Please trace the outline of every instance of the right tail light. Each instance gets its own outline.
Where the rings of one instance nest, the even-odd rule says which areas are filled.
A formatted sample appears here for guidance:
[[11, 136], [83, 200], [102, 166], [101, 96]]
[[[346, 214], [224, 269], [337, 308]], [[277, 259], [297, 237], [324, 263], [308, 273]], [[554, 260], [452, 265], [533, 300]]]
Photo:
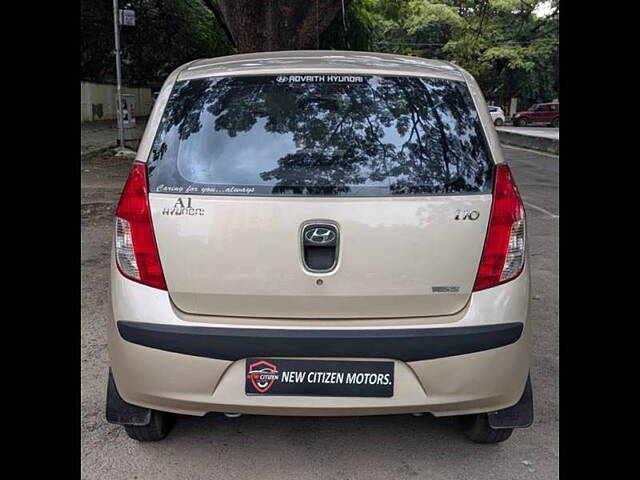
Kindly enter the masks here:
[[525, 260], [525, 213], [523, 204], [509, 168], [506, 164], [499, 164], [495, 168], [493, 199], [488, 229], [482, 255], [473, 290], [477, 291], [492, 287], [516, 278], [522, 271]]

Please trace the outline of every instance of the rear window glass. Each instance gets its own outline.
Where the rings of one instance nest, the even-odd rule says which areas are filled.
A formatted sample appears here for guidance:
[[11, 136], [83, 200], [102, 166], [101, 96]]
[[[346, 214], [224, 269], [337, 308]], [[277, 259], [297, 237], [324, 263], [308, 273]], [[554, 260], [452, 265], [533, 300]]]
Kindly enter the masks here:
[[454, 193], [482, 193], [490, 191], [492, 162], [469, 91], [462, 82], [430, 78], [341, 75], [287, 75], [283, 76], [238, 77], [195, 79], [176, 83], [164, 112], [148, 161], [150, 191], [158, 193], [183, 193], [213, 195], [323, 195], [327, 196], [428, 195]]

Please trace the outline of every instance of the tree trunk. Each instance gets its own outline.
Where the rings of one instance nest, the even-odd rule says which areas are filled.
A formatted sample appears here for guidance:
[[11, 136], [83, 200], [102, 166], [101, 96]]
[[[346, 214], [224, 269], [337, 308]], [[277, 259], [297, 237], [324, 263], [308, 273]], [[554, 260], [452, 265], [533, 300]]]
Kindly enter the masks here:
[[[222, 19], [239, 53], [263, 51], [314, 49], [319, 48], [319, 36], [331, 23], [337, 14], [341, 14], [343, 0], [218, 0], [217, 2], [211, 1], [207, 3]], [[345, 9], [350, 0], [344, 0]]]

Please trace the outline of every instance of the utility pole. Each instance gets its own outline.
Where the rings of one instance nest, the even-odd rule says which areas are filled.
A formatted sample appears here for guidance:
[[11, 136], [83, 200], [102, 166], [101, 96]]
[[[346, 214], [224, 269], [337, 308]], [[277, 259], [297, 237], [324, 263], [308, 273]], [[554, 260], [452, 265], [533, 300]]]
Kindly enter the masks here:
[[116, 107], [120, 146], [123, 150], [125, 148], [124, 137], [124, 128], [122, 115], [121, 70], [120, 45], [120, 38], [119, 25], [120, 21], [119, 17], [118, 0], [113, 0], [114, 27], [115, 39], [116, 66], [117, 84], [117, 109]]

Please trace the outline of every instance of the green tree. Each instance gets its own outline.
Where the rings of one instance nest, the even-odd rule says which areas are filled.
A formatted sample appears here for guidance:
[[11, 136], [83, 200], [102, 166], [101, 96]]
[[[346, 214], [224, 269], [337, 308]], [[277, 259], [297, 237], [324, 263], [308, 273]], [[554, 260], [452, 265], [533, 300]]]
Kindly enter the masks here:
[[[121, 31], [121, 44], [123, 63], [123, 82], [127, 85], [158, 86], [174, 68], [190, 60], [234, 53], [233, 48], [222, 28], [210, 11], [201, 0], [120, 0], [120, 8], [132, 8], [136, 13], [136, 23], [134, 27], [122, 26]], [[81, 5], [81, 79], [85, 80], [115, 82], [115, 68], [112, 0], [82, 0]]]
[[[549, 100], [558, 97], [558, 47], [559, 0], [546, 1], [542, 0], [378, 0], [369, 4], [374, 20], [374, 38], [372, 42], [377, 50], [398, 53], [414, 52], [425, 57], [453, 61], [469, 71], [479, 82], [487, 98], [499, 102], [506, 102], [513, 96], [519, 97], [526, 103]], [[535, 12], [542, 4], [550, 4], [551, 14], [545, 17], [538, 16]]]
[[345, 4], [344, 14], [340, 11], [331, 23], [320, 36], [320, 48], [325, 49], [349, 50], [358, 51], [371, 51], [375, 50], [373, 42], [376, 34], [376, 18], [373, 12], [376, 0], [357, 0]]
[[[558, 98], [559, 20], [559, 0], [343, 0], [233, 0], [123, 0], [120, 7], [136, 9], [137, 26], [122, 28], [123, 73], [126, 84], [135, 85], [159, 84], [173, 68], [191, 59], [251, 51], [314, 48], [391, 52], [454, 61], [475, 76], [489, 100], [505, 105], [511, 97], [519, 97], [521, 105]], [[81, 79], [103, 81], [114, 81], [112, 5], [111, 0], [84, 0], [81, 4]], [[542, 4], [548, 4], [551, 14], [542, 17], [535, 13]]]

